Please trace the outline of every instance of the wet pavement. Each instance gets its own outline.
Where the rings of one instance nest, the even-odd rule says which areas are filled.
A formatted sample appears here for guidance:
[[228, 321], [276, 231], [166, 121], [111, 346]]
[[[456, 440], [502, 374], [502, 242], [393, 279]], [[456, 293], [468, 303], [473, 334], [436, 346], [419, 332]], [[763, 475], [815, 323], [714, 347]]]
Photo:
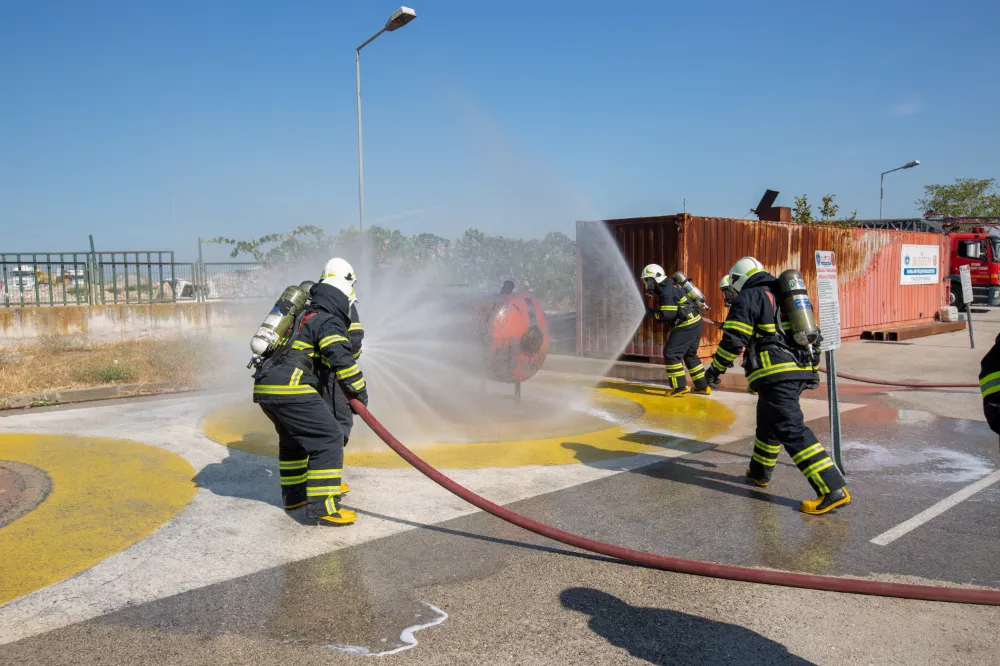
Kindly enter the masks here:
[[[327, 664], [354, 663], [381, 652], [394, 662], [430, 664], [693, 663], [788, 664], [825, 663], [996, 663], [1000, 652], [1000, 609], [796, 590], [652, 571], [563, 547], [473, 510], [404, 469], [355, 470], [348, 504], [360, 512], [358, 525], [337, 529], [302, 527], [278, 509], [269, 458], [219, 446], [193, 429], [208, 408], [229, 403], [222, 398], [131, 403], [0, 419], [2, 432], [77, 431], [81, 436], [113, 426], [189, 461], [201, 479], [196, 497], [159, 531], [85, 572], [0, 607], [0, 664]], [[1000, 483], [990, 485], [883, 546], [871, 541], [997, 471], [998, 439], [981, 420], [943, 416], [923, 409], [901, 408], [895, 394], [847, 388], [841, 399], [859, 406], [842, 414], [851, 505], [825, 517], [804, 516], [796, 510], [811, 488], [783, 452], [768, 489], [749, 488], [741, 479], [752, 444], [751, 395], [731, 393], [714, 396], [737, 416], [724, 432], [679, 446], [674, 439], [650, 439], [643, 429], [604, 443], [596, 455], [587, 439], [568, 432], [560, 443], [577, 464], [450, 470], [446, 473], [525, 516], [599, 540], [673, 556], [805, 572], [934, 584], [1000, 586]], [[829, 421], [812, 407], [810, 425], [824, 443], [829, 441]], [[8, 487], [32, 477], [22, 468], [0, 478]], [[139, 424], [189, 423], [155, 435]], [[630, 447], [631, 439], [645, 437], [642, 451]]]

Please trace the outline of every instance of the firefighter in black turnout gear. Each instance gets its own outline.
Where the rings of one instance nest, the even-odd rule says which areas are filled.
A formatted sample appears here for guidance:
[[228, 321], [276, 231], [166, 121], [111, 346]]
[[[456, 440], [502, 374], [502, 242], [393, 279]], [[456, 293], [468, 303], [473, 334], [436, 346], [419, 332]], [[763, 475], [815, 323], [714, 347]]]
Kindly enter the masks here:
[[989, 426], [995, 433], [1000, 434], [1000, 335], [998, 335], [993, 346], [984, 357], [981, 362], [981, 371], [979, 376], [984, 413]]
[[355, 522], [356, 513], [341, 506], [344, 432], [331, 406], [319, 393], [329, 384], [331, 374], [342, 383], [349, 398], [356, 398], [366, 405], [368, 400], [365, 380], [356, 361], [349, 336], [355, 277], [349, 263], [339, 258], [326, 263], [321, 281], [310, 288], [310, 302], [297, 316], [287, 336], [273, 353], [263, 361], [255, 375], [254, 400], [273, 423], [279, 437], [279, 470], [282, 494], [286, 511], [306, 506], [306, 516], [321, 525], [343, 525]]
[[685, 377], [685, 365], [694, 384], [694, 393], [708, 395], [711, 391], [705, 378], [705, 370], [697, 353], [702, 333], [702, 319], [698, 307], [688, 297], [685, 292], [668, 277], [661, 266], [652, 264], [645, 266], [640, 276], [646, 291], [655, 295], [658, 309], [646, 310], [655, 320], [667, 323], [670, 329], [663, 351], [666, 374], [672, 390], [667, 394], [671, 397], [681, 396], [691, 392]]
[[818, 377], [818, 350], [811, 358], [806, 348], [799, 346], [792, 337], [792, 326], [781, 313], [781, 297], [776, 279], [753, 257], [745, 257], [737, 262], [730, 272], [731, 290], [736, 294], [723, 327], [723, 336], [706, 376], [710, 384], [715, 385], [741, 352], [744, 356], [743, 365], [751, 390], [758, 393], [754, 450], [745, 478], [758, 487], [767, 487], [782, 445], [816, 491], [817, 499], [803, 501], [799, 509], [806, 514], [823, 514], [852, 501], [841, 473], [811, 430], [805, 425], [799, 397], [806, 388], [816, 385]]

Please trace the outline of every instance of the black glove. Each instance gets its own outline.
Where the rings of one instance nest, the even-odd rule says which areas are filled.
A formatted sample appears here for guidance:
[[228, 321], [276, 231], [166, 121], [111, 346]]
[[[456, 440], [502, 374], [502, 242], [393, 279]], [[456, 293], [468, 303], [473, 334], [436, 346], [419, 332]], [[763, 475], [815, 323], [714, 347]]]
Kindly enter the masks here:
[[709, 386], [713, 387], [717, 387], [721, 382], [720, 374], [714, 367], [710, 367], [705, 373], [705, 379]]
[[[358, 400], [366, 407], [368, 406], [368, 395], [366, 389], [363, 389], [354, 397]], [[351, 406], [351, 410], [353, 414], [358, 414], [352, 403]]]
[[817, 389], [820, 385], [820, 380], [819, 373], [817, 372], [813, 374], [811, 379], [807, 381], [806, 386], [806, 390], [810, 390]]

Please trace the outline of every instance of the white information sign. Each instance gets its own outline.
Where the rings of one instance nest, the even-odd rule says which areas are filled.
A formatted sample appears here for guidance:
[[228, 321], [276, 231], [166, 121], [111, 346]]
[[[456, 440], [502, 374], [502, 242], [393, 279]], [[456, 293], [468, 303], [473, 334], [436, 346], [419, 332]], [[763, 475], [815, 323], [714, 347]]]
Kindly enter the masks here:
[[971, 279], [970, 269], [968, 265], [964, 265], [959, 267], [963, 296], [963, 302], [969, 304], [973, 302], [974, 298], [974, 294]]
[[838, 349], [841, 345], [841, 328], [836, 260], [835, 252], [829, 251], [816, 251], [815, 257], [817, 276], [817, 285], [819, 325], [823, 337], [822, 350], [826, 352]]
[[940, 282], [939, 265], [939, 245], [902, 245], [901, 260], [901, 285], [935, 284]]

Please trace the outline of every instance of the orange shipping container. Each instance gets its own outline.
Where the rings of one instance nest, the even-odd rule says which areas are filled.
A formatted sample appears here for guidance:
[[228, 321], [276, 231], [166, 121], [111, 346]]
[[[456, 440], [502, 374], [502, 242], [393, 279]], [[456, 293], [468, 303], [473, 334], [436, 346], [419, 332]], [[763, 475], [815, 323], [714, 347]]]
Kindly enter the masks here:
[[[612, 315], [615, 309], [608, 289], [601, 289], [607, 271], [597, 270], [603, 262], [599, 256], [588, 256], [588, 235], [598, 232], [600, 224], [606, 224], [636, 278], [635, 285], [639, 290], [638, 275], [644, 265], [658, 262], [670, 273], [682, 269], [707, 296], [711, 317], [725, 318], [725, 307], [718, 285], [722, 276], [743, 256], [756, 256], [773, 275], [789, 268], [797, 268], [804, 276], [810, 296], [816, 304], [815, 251], [832, 249], [837, 257], [842, 339], [859, 338], [862, 332], [933, 322], [939, 309], [947, 303], [947, 265], [938, 267], [938, 279], [934, 284], [901, 285], [902, 245], [938, 245], [940, 262], [947, 263], [948, 250], [946, 237], [940, 234], [811, 226], [683, 215], [611, 220], [604, 222], [579, 222], [577, 226], [578, 253], [577, 344], [580, 355], [606, 358], [617, 353], [615, 342], [631, 335]], [[646, 319], [625, 347], [624, 356], [659, 362], [662, 358], [664, 326]], [[704, 326], [700, 355], [710, 356], [722, 335], [714, 326]]]

